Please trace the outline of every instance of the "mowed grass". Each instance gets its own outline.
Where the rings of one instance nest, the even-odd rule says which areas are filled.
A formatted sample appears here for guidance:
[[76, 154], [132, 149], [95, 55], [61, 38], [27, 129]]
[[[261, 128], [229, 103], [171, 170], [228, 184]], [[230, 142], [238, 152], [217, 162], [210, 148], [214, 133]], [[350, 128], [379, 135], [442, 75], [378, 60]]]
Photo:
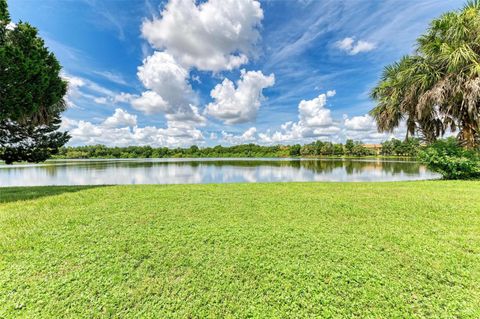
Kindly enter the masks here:
[[12, 188], [0, 190], [0, 318], [91, 318], [104, 317], [127, 318], [315, 318], [480, 318], [480, 182], [429, 181], [388, 183], [311, 183], [202, 185]]

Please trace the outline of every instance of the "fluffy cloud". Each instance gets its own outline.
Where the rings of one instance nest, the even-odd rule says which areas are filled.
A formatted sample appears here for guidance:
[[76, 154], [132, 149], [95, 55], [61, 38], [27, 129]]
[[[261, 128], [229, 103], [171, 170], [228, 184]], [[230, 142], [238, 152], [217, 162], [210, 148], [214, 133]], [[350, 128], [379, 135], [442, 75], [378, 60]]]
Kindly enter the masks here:
[[78, 126], [79, 121], [63, 116], [62, 119], [61, 125], [59, 129], [61, 131], [67, 131], [72, 129]]
[[260, 71], [248, 71], [242, 70], [240, 78], [237, 82], [235, 87], [234, 83], [229, 79], [225, 79], [221, 84], [217, 84], [211, 92], [211, 96], [215, 102], [208, 104], [205, 111], [208, 114], [222, 120], [227, 124], [231, 124], [242, 123], [254, 120], [263, 98], [262, 90], [275, 84], [275, 78], [273, 74], [266, 76]]
[[269, 129], [267, 132], [258, 134], [260, 143], [272, 144], [289, 142], [307, 142], [313, 140], [319, 139], [332, 140], [330, 141], [339, 140], [338, 135], [341, 131], [341, 128], [336, 125], [332, 125], [327, 127], [315, 128], [308, 127], [304, 126], [299, 122], [294, 123], [290, 122], [292, 124], [287, 126], [280, 131], [276, 131], [272, 133]]
[[260, 36], [258, 29], [263, 18], [263, 12], [259, 2], [255, 0], [212, 0], [196, 5], [195, 0], [169, 0], [159, 18], [145, 21], [142, 26], [142, 34], [152, 46], [159, 50], [164, 50], [173, 55], [182, 65], [195, 67], [200, 70], [211, 71], [232, 70], [247, 62], [253, 46]]
[[367, 115], [363, 115], [365, 116], [358, 116], [352, 117], [350, 120], [347, 116], [344, 121], [344, 125], [346, 129], [356, 131], [369, 131], [376, 130], [376, 124], [374, 120], [371, 116]]
[[404, 137], [406, 132], [406, 127], [403, 122], [393, 133], [379, 133], [375, 122], [373, 118], [367, 114], [366, 114], [362, 116], [355, 116], [350, 119], [348, 116], [344, 115], [344, 123], [342, 131], [342, 135], [343, 139], [349, 139], [360, 140], [366, 143], [376, 143], [393, 138], [398, 138], [400, 139]]
[[359, 53], [371, 51], [375, 49], [376, 45], [373, 43], [362, 40], [355, 41], [354, 37], [347, 37], [342, 40], [336, 42], [336, 47], [343, 51], [344, 51], [350, 55], [355, 55]]
[[159, 95], [153, 91], [147, 91], [143, 92], [141, 96], [132, 100], [132, 106], [136, 109], [148, 115], [167, 111], [169, 107], [168, 103]]
[[325, 107], [327, 101], [327, 97], [332, 97], [337, 93], [334, 91], [329, 91], [325, 94], [321, 94], [317, 97], [311, 100], [302, 100], [298, 106], [300, 122], [302, 123], [302, 126], [309, 127], [325, 127], [333, 124], [333, 120], [331, 116], [331, 111]]
[[299, 112], [299, 121], [297, 122], [290, 121], [283, 124], [280, 131], [260, 133], [259, 135], [261, 143], [277, 143], [298, 141], [302, 141], [308, 139], [328, 138], [339, 133], [341, 129], [334, 121], [331, 115], [331, 111], [326, 106], [328, 97], [332, 97], [337, 93], [334, 91], [329, 91], [326, 93], [322, 94], [311, 100], [302, 100], [299, 104], [298, 108]]
[[137, 122], [137, 116], [135, 115], [130, 114], [122, 109], [118, 108], [117, 107], [114, 114], [106, 119], [103, 124], [108, 127], [115, 127], [128, 126], [132, 127], [136, 126]]
[[137, 75], [145, 87], [148, 91], [143, 92], [141, 96], [132, 100], [132, 106], [146, 114], [165, 113], [168, 120], [181, 121], [179, 120], [204, 123], [205, 119], [200, 114], [196, 105], [197, 97], [188, 82], [189, 75], [189, 71], [177, 63], [175, 59], [168, 53], [156, 51], [152, 56], [145, 59], [143, 65], [139, 67]]
[[204, 126], [206, 122], [205, 118], [200, 112], [198, 107], [191, 105], [190, 104], [188, 108], [180, 109], [171, 114], [166, 114], [166, 119], [169, 121], [188, 123], [188, 125]]
[[131, 94], [123, 92], [121, 92], [121, 93], [114, 96], [113, 101], [115, 103], [128, 103], [132, 101], [132, 100], [138, 96]]
[[144, 60], [143, 65], [138, 68], [138, 72], [137, 74], [140, 80], [147, 89], [154, 91], [164, 99], [168, 103], [173, 106], [179, 105], [180, 106], [187, 105], [194, 99], [194, 94], [192, 89], [188, 82], [189, 73], [187, 69], [179, 65], [171, 55], [167, 53], [158, 51]]
[[[405, 125], [403, 124], [393, 133], [379, 133], [373, 119], [368, 115], [349, 117], [345, 114], [343, 121], [333, 120], [330, 116], [325, 116], [326, 112], [322, 112], [323, 115], [317, 118], [328, 119], [324, 121], [314, 120], [308, 120], [305, 117], [297, 122], [287, 122], [282, 125], [280, 130], [272, 132], [269, 130], [258, 134], [258, 141], [266, 144], [289, 143], [306, 143], [317, 139], [335, 142], [343, 142], [347, 139], [359, 140], [365, 143], [378, 143], [393, 138], [403, 138], [405, 135]], [[325, 101], [321, 96], [307, 102], [317, 101], [318, 106], [326, 104], [318, 101]], [[325, 95], [326, 98], [333, 94], [333, 92]], [[325, 109], [323, 106], [319, 109]]]
[[223, 131], [221, 132], [223, 141], [229, 144], [240, 144], [250, 142], [252, 142], [256, 140], [256, 135], [257, 129], [254, 127], [252, 127], [248, 129], [241, 135], [236, 135]]
[[225, 70], [232, 70], [247, 62], [249, 57], [254, 54], [254, 46], [260, 37], [258, 29], [263, 18], [263, 13], [258, 0], [210, 0], [197, 4], [196, 0], [170, 0], [165, 6], [159, 17], [144, 21], [142, 25], [142, 35], [156, 51], [144, 60], [137, 73], [138, 77], [146, 89], [140, 96], [129, 96], [124, 99], [130, 101], [132, 107], [146, 114], [164, 113], [170, 133], [186, 130], [185, 125], [191, 129], [205, 124], [206, 120], [202, 114], [209, 114], [223, 120], [229, 124], [245, 122], [254, 119], [261, 102], [263, 88], [273, 85], [275, 76], [265, 76], [260, 72], [241, 72], [241, 78], [237, 83], [237, 87], [229, 80], [224, 81], [213, 89], [211, 94], [215, 101], [207, 106], [202, 113], [198, 107], [199, 99], [189, 81], [200, 82], [198, 77], [190, 77], [190, 71], [194, 68], [204, 71], [219, 72]]
[[12, 30], [11, 31], [15, 30], [16, 26], [16, 24], [12, 22], [10, 22], [6, 25], [6, 29], [8, 30]]
[[89, 138], [87, 139], [97, 138], [101, 137], [103, 132], [102, 128], [95, 125], [89, 122], [84, 121], [80, 120], [72, 129], [71, 127], [70, 133], [72, 137], [72, 139], [81, 138]]
[[129, 113], [121, 109], [116, 109], [114, 114], [97, 125], [87, 121], [78, 121], [63, 117], [62, 130], [68, 130], [72, 137], [70, 144], [76, 145], [95, 144], [102, 144], [112, 146], [144, 145], [159, 146], [185, 146], [197, 143], [203, 143], [204, 139], [201, 131], [190, 125], [181, 122], [169, 121], [166, 128], [158, 128], [153, 126], [139, 127], [136, 124], [136, 116]]

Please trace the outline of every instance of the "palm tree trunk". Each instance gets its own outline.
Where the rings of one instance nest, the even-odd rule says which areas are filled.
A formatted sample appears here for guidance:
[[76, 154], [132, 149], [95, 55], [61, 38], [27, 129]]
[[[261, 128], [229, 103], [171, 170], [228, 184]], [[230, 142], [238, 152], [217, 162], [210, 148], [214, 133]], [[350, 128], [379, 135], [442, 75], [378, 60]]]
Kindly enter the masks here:
[[472, 149], [478, 146], [478, 132], [474, 126], [472, 124], [468, 123], [463, 123], [462, 128], [458, 136], [458, 138], [460, 141], [462, 145], [469, 149]]

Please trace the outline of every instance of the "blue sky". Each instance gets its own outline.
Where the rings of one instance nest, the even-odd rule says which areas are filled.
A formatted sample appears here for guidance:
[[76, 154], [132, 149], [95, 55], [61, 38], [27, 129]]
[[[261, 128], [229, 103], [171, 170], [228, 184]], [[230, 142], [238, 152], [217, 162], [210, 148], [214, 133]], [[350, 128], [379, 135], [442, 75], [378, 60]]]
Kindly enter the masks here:
[[[64, 114], [63, 128], [69, 130], [72, 136], [71, 145], [92, 144], [174, 146], [250, 143], [270, 144], [287, 143], [303, 143], [318, 139], [342, 142], [348, 137], [366, 142], [379, 142], [393, 135], [377, 133], [372, 119], [366, 115], [373, 105], [367, 94], [378, 80], [384, 66], [413, 51], [416, 38], [427, 28], [430, 21], [444, 12], [461, 8], [464, 1], [446, 0], [297, 1], [215, 0], [202, 1], [184, 0], [154, 1], [112, 0], [9, 0], [12, 22], [27, 21], [38, 28], [47, 45], [57, 56], [64, 68], [64, 76], [69, 82], [68, 109]], [[396, 136], [402, 136], [404, 130], [400, 127]]]

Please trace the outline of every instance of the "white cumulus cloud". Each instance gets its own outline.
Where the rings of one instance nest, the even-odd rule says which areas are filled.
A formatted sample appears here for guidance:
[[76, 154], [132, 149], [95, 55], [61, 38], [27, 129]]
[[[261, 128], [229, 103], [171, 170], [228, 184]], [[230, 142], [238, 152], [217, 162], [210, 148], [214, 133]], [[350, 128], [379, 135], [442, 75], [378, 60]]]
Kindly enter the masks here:
[[159, 95], [153, 91], [144, 91], [141, 96], [132, 100], [132, 106], [136, 109], [148, 115], [162, 112], [166, 112], [168, 109], [168, 103]]
[[337, 93], [334, 91], [329, 91], [325, 94], [321, 94], [317, 97], [311, 100], [302, 100], [298, 106], [300, 122], [301, 122], [303, 126], [310, 127], [323, 127], [331, 125], [333, 122], [330, 109], [325, 107], [327, 102], [327, 97], [332, 97]]
[[108, 127], [115, 127], [128, 126], [132, 127], [136, 126], [137, 122], [137, 116], [131, 114], [124, 110], [120, 108], [117, 108], [112, 116], [109, 117], [105, 120], [103, 124]]
[[195, 104], [198, 98], [188, 82], [189, 75], [189, 71], [177, 63], [175, 59], [168, 53], [157, 51], [152, 55], [145, 59], [142, 66], [139, 67], [137, 75], [145, 87], [148, 91], [143, 92], [141, 96], [132, 100], [132, 106], [146, 114], [153, 114], [162, 112], [166, 114], [167, 119], [179, 121], [180, 120], [204, 123], [205, 119], [201, 116]]
[[206, 113], [212, 116], [222, 120], [227, 124], [231, 124], [242, 123], [254, 120], [260, 107], [263, 98], [262, 91], [264, 89], [273, 86], [275, 82], [275, 78], [273, 74], [266, 76], [260, 71], [248, 71], [242, 70], [240, 78], [237, 82], [235, 87], [234, 83], [230, 80], [226, 79], [221, 83], [216, 85], [211, 92], [211, 96], [215, 101], [207, 105], [206, 109]]
[[170, 0], [167, 4], [159, 17], [144, 22], [142, 26], [142, 34], [152, 46], [159, 50], [165, 50], [174, 56], [182, 64], [188, 67], [192, 66], [200, 70], [211, 71], [231, 70], [249, 61], [248, 56], [252, 51], [252, 47], [260, 37], [258, 29], [263, 18], [263, 11], [258, 0], [211, 0], [198, 4], [193, 0]]
[[215, 116], [230, 124], [245, 122], [254, 118], [261, 103], [263, 88], [273, 85], [274, 79], [273, 75], [266, 77], [260, 72], [242, 72], [241, 79], [237, 84], [237, 89], [231, 81], [227, 80], [217, 86], [212, 92], [215, 102], [200, 110], [199, 105], [199, 97], [190, 84], [194, 81], [200, 83], [199, 76], [191, 76], [192, 69], [217, 73], [226, 70], [233, 70], [246, 63], [255, 53], [255, 45], [260, 37], [259, 29], [263, 18], [263, 11], [258, 0], [211, 0], [200, 2], [193, 0], [169, 0], [162, 9], [159, 16], [144, 21], [141, 28], [142, 35], [153, 48], [153, 53], [144, 60], [137, 73], [146, 90], [139, 96], [129, 96], [124, 99], [131, 102], [132, 107], [149, 115], [163, 113], [167, 121], [168, 127], [172, 133], [180, 127], [185, 131], [185, 125], [192, 128], [206, 124], [205, 113]]
[[345, 118], [344, 124], [346, 129], [356, 131], [369, 131], [376, 130], [376, 124], [374, 120], [371, 116], [367, 115], [362, 115], [364, 116], [355, 116], [350, 119], [349, 117]]
[[364, 40], [360, 40], [356, 41], [354, 37], [348, 37], [336, 42], [336, 47], [350, 55], [355, 55], [359, 53], [366, 52], [373, 51], [376, 47], [375, 43], [369, 42]]
[[194, 94], [191, 87], [188, 82], [189, 73], [187, 69], [179, 65], [171, 55], [165, 52], [157, 52], [145, 59], [142, 66], [139, 67], [137, 75], [146, 88], [154, 91], [159, 95], [167, 102], [172, 105], [180, 105], [189, 104], [193, 98]]
[[351, 118], [344, 114], [344, 124], [342, 132], [342, 136], [346, 139], [351, 139], [358, 140], [362, 141], [366, 143], [378, 143], [395, 137], [400, 139], [404, 138], [406, 132], [406, 128], [404, 122], [392, 133], [382, 133], [378, 132], [376, 124], [373, 118], [370, 115], [366, 114], [361, 116], [355, 116]]
[[237, 135], [223, 131], [221, 132], [223, 141], [229, 144], [240, 144], [244, 143], [253, 142], [256, 140], [256, 136], [257, 130], [255, 127], [250, 127], [252, 128], [247, 129], [243, 134]]
[[133, 99], [137, 97], [136, 95], [128, 93], [122, 92], [119, 94], [115, 95], [113, 99], [114, 103], [128, 103], [132, 101]]
[[283, 124], [280, 131], [273, 132], [269, 131], [258, 134], [259, 138], [262, 143], [277, 143], [298, 141], [302, 141], [306, 139], [331, 138], [333, 136], [341, 132], [341, 129], [337, 123], [333, 120], [330, 109], [326, 108], [327, 100], [329, 97], [333, 97], [336, 93], [335, 91], [329, 91], [326, 93], [321, 94], [315, 98], [310, 100], [302, 100], [299, 104], [298, 108], [299, 112], [299, 121], [297, 122], [290, 121]]
[[186, 146], [193, 144], [200, 144], [204, 142], [204, 138], [202, 132], [193, 126], [186, 123], [171, 121], [167, 121], [167, 128], [160, 128], [153, 126], [149, 126], [141, 127], [137, 126], [136, 116], [129, 113], [122, 109], [116, 109], [114, 114], [97, 125], [88, 121], [70, 119], [67, 117], [63, 117], [61, 130], [68, 130], [72, 138], [69, 143], [72, 145], [90, 145], [101, 144], [111, 146], [146, 145], [155, 146], [167, 146], [171, 147]]

